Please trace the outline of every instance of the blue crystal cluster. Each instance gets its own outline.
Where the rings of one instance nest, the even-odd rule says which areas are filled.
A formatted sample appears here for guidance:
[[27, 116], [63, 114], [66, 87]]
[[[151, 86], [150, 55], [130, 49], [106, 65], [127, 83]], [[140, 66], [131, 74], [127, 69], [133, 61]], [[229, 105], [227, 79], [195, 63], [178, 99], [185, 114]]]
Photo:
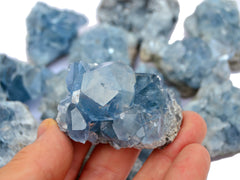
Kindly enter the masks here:
[[72, 11], [64, 10], [59, 10], [55, 8], [50, 7], [42, 2], [38, 2], [32, 10], [27, 19], [27, 29], [28, 33], [27, 38], [27, 52], [30, 60], [38, 65], [46, 65], [50, 63], [60, 57], [67, 54], [70, 47], [72, 41], [77, 35], [78, 31], [78, 27], [84, 25], [88, 20], [82, 15], [76, 13]]
[[57, 121], [61, 129], [66, 132], [74, 140], [83, 143], [89, 141], [95, 144], [100, 143], [108, 143], [118, 149], [127, 147], [144, 148], [155, 148], [166, 144], [172, 141], [176, 136], [179, 130], [182, 118], [181, 109], [175, 100], [173, 94], [163, 87], [162, 81], [157, 75], [140, 73], [135, 74], [133, 70], [128, 66], [119, 62], [112, 62], [90, 65], [83, 62], [71, 64], [67, 80], [67, 86], [70, 94], [59, 104], [58, 109], [59, 111]]
[[19, 102], [4, 102], [0, 101], [0, 167], [1, 167], [8, 163], [18, 151], [19, 151], [25, 146], [31, 143], [35, 140], [37, 133], [37, 122], [35, 121], [30, 113], [26, 107], [26, 106]]
[[25, 101], [38, 98], [42, 93], [44, 89], [44, 82], [46, 77], [50, 76], [51, 73], [46, 69], [44, 69], [38, 68], [32, 65], [10, 58], [3, 54], [0, 54], [0, 88], [4, 91], [7, 96], [8, 101], [9, 100], [13, 100], [25, 102]]
[[45, 88], [41, 101], [40, 106], [40, 110], [42, 113], [41, 119], [44, 119], [51, 118], [55, 119], [57, 115], [57, 107], [60, 100], [67, 96], [68, 93], [67, 88], [65, 81], [67, 75], [67, 71], [65, 69], [57, 74], [53, 75], [45, 81]]
[[173, 44], [168, 46], [163, 55], [162, 59], [158, 65], [165, 78], [170, 82], [180, 87], [184, 87], [185, 86], [191, 89], [196, 90], [200, 87], [202, 80], [207, 77], [212, 73], [212, 69], [217, 65], [217, 60], [213, 59], [211, 51], [207, 44], [199, 38], [186, 38], [181, 41], [178, 41]]
[[100, 22], [104, 22], [118, 26], [122, 27], [128, 31], [132, 32], [140, 39], [147, 39], [156, 37], [161, 36], [169, 37], [173, 29], [178, 18], [179, 10], [179, 6], [177, 0], [130, 0], [126, 1], [118, 0], [103, 0], [100, 5], [98, 11], [98, 17]]
[[[237, 60], [240, 68], [239, 52], [240, 54], [240, 21], [238, 8], [236, 2], [232, 0], [205, 0], [197, 7], [193, 15], [187, 18], [185, 22], [185, 28], [188, 36], [195, 37], [199, 37], [206, 41], [211, 49], [213, 53], [213, 55], [219, 59], [227, 60], [231, 59], [232, 64]], [[231, 67], [236, 69], [236, 63]]]
[[232, 86], [230, 80], [227, 80], [220, 83], [219, 82], [207, 81], [198, 93], [194, 101], [190, 102], [185, 108], [186, 110], [190, 110], [194, 111], [198, 113], [203, 117], [207, 124], [208, 129], [206, 137], [203, 144], [208, 150], [213, 160], [229, 156], [240, 152], [240, 145], [239, 141], [240, 137], [240, 125], [239, 121], [240, 103], [240, 90]]
[[82, 34], [79, 38], [74, 41], [73, 45], [70, 50], [70, 56], [69, 58], [71, 62], [75, 62], [84, 61], [88, 63], [101, 63], [109, 61], [120, 61], [127, 64], [131, 63], [130, 59], [132, 59], [128, 53], [131, 49], [135, 48], [136, 44], [131, 47], [131, 42], [129, 42], [130, 36], [127, 32], [120, 28], [105, 24], [102, 24], [97, 26]]

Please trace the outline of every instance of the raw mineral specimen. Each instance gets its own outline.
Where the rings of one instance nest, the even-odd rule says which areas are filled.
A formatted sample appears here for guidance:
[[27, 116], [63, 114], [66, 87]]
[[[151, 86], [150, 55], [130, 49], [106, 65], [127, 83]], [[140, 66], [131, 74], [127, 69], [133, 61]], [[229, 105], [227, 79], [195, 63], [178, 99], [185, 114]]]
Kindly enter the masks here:
[[51, 74], [50, 73], [47, 69], [42, 69], [35, 67], [32, 65], [10, 58], [3, 54], [0, 54], [0, 86], [7, 94], [7, 99], [10, 100], [14, 100], [21, 101], [23, 102], [28, 100], [35, 99], [41, 95], [43, 91], [44, 87], [44, 79]]
[[172, 141], [176, 136], [180, 126], [182, 118], [181, 109], [174, 98], [173, 94], [163, 87], [161, 79], [156, 75], [140, 73], [135, 74], [129, 66], [119, 62], [109, 62], [98, 65], [89, 65], [83, 62], [71, 64], [67, 80], [67, 86], [70, 93], [64, 100], [62, 100], [58, 107], [59, 112], [57, 117], [57, 121], [61, 129], [67, 133], [73, 140], [83, 143], [89, 141], [95, 144], [100, 143], [108, 143], [118, 149], [127, 147], [144, 148], [154, 148], [165, 145]]
[[180, 41], [178, 41], [173, 44], [168, 46], [168, 47], [164, 53], [161, 61], [159, 61], [159, 67], [165, 78], [167, 80], [178, 87], [182, 93], [182, 96], [187, 96], [191, 95], [199, 88], [202, 81], [205, 78], [212, 72], [212, 70], [216, 65], [218, 61], [212, 58], [211, 50], [205, 42], [198, 38], [187, 38]]
[[7, 99], [7, 95], [3, 90], [1, 86], [0, 87], [0, 101], [6, 100]]
[[187, 110], [191, 110], [195, 111], [201, 115], [205, 120], [207, 124], [208, 129], [206, 137], [203, 144], [208, 150], [211, 156], [212, 160], [214, 160], [232, 155], [240, 152], [240, 120], [239, 116], [240, 110], [240, 89], [233, 87], [230, 81], [217, 82], [209, 81], [212, 83], [204, 83], [205, 85], [199, 91], [195, 100], [189, 103], [185, 108]]
[[162, 58], [165, 50], [167, 49], [168, 45], [168, 39], [164, 37], [157, 37], [159, 38], [150, 39], [143, 41], [140, 48], [140, 59], [145, 62], [152, 61], [150, 62], [160, 61]]
[[46, 85], [42, 100], [41, 99], [40, 110], [42, 113], [41, 119], [51, 118], [55, 119], [57, 115], [57, 107], [60, 100], [67, 96], [68, 93], [66, 84], [65, 80], [67, 75], [67, 71], [61, 71], [61, 72], [57, 74], [46, 80]]
[[190, 16], [185, 22], [185, 28], [188, 35], [189, 36], [199, 37], [206, 41], [211, 49], [212, 49], [213, 55], [219, 59], [227, 60], [231, 59], [230, 63], [231, 67], [235, 70], [240, 69], [240, 62], [239, 58], [240, 54], [240, 21], [238, 8], [236, 2], [232, 0], [205, 0], [197, 7], [193, 15]]
[[38, 65], [47, 65], [61, 56], [67, 54], [70, 47], [72, 41], [77, 35], [78, 31], [78, 27], [83, 25], [87, 23], [87, 19], [82, 15], [76, 13], [72, 11], [64, 10], [59, 10], [55, 8], [50, 7], [42, 2], [38, 2], [32, 10], [27, 19], [27, 29], [28, 33], [27, 38], [27, 52], [29, 57], [31, 61]]
[[4, 166], [7, 163], [13, 158], [13, 156], [25, 146], [31, 143], [35, 140], [37, 133], [37, 121], [33, 119], [32, 115], [30, 113], [26, 107], [26, 106], [19, 102], [13, 102], [7, 101], [9, 102], [0, 102], [0, 167]]
[[98, 17], [101, 22], [107, 22], [107, 23], [122, 27], [128, 31], [133, 32], [139, 39], [143, 39], [154, 38], [158, 36], [162, 36], [169, 37], [175, 25], [178, 18], [179, 10], [179, 3], [175, 0], [125, 0], [127, 1], [119, 0], [103, 0], [99, 7], [98, 12]]
[[88, 63], [100, 63], [108, 61], [120, 61], [129, 64], [131, 63], [130, 59], [132, 58], [130, 53], [135, 49], [137, 42], [132, 39], [135, 37], [130, 37], [131, 35], [121, 28], [120, 28], [105, 24], [97, 26], [82, 34], [79, 38], [75, 40], [70, 50], [70, 58], [69, 58], [71, 62], [75, 62], [84, 61]]

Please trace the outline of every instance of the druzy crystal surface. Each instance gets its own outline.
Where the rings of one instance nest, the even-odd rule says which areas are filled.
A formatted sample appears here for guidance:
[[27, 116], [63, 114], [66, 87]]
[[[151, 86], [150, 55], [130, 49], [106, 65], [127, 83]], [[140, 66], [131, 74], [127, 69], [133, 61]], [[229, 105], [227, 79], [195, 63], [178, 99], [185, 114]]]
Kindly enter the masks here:
[[232, 0], [205, 0], [197, 7], [193, 15], [188, 18], [185, 22], [185, 28], [188, 35], [189, 36], [199, 37], [206, 41], [211, 49], [212, 49], [213, 55], [219, 59], [228, 60], [230, 59], [230, 63], [233, 70], [240, 66], [239, 53], [240, 55], [240, 24], [239, 11], [236, 2]]
[[109, 61], [120, 61], [129, 65], [131, 62], [130, 60], [132, 57], [131, 53], [135, 47], [137, 43], [136, 41], [132, 40], [134, 37], [131, 38], [129, 33], [121, 28], [105, 24], [101, 24], [93, 28], [82, 34], [79, 38], [74, 41], [73, 45], [70, 50], [70, 61], [75, 62], [84, 61], [88, 63], [101, 63]]
[[49, 78], [47, 79], [45, 83], [45, 87], [42, 99], [41, 98], [40, 110], [42, 113], [41, 119], [51, 118], [55, 119], [57, 115], [57, 108], [59, 101], [65, 97], [68, 93], [66, 84], [65, 80], [67, 75], [67, 71], [65, 69], [57, 74], [53, 75]]
[[38, 65], [47, 65], [61, 56], [65, 55], [68, 51], [70, 47], [72, 41], [77, 35], [78, 27], [83, 25], [88, 21], [84, 16], [68, 10], [59, 10], [55, 8], [49, 6], [39, 1], [32, 10], [29, 15], [27, 19], [27, 29], [28, 33], [27, 38], [27, 52], [30, 60]]
[[133, 70], [127, 65], [119, 62], [110, 62], [97, 65], [89, 65], [83, 62], [71, 64], [67, 80], [67, 86], [69, 91], [69, 95], [65, 99], [61, 101], [58, 107], [59, 111], [57, 121], [61, 129], [67, 133], [73, 140], [83, 143], [89, 141], [95, 144], [100, 143], [108, 143], [118, 149], [127, 147], [144, 148], [154, 148], [165, 145], [170, 142], [175, 138], [180, 127], [182, 118], [181, 109], [175, 100], [173, 94], [163, 87], [162, 81], [157, 75], [149, 74], [135, 74]]
[[98, 12], [98, 17], [101, 22], [107, 22], [107, 23], [122, 27], [128, 31], [133, 32], [139, 39], [143, 39], [154, 38], [158, 36], [170, 36], [171, 32], [173, 29], [178, 18], [179, 10], [179, 6], [177, 0], [130, 0], [126, 1], [118, 0], [103, 0], [99, 7]]
[[199, 91], [195, 100], [188, 104], [185, 108], [187, 110], [192, 110], [198, 113], [203, 117], [207, 124], [208, 131], [205, 139], [203, 144], [208, 150], [213, 160], [229, 156], [240, 152], [240, 123], [239, 119], [240, 105], [240, 89], [233, 87], [229, 80], [220, 83], [211, 81], [206, 82], [203, 87]]
[[18, 151], [19, 151], [25, 146], [31, 143], [35, 140], [37, 133], [37, 121], [35, 121], [30, 113], [26, 107], [26, 106], [19, 102], [2, 102], [1, 100], [0, 105], [0, 167], [1, 167], [8, 163]]
[[38, 98], [42, 93], [44, 89], [44, 82], [45, 78], [51, 73], [48, 70], [35, 67], [35, 66], [28, 64], [6, 56], [7, 55], [1, 54], [0, 55], [0, 86], [2, 89], [7, 95], [7, 99], [10, 100], [15, 100], [24, 102], [25, 101]]
[[[199, 88], [202, 81], [205, 78], [211, 73], [213, 68], [216, 66], [217, 62], [212, 56], [211, 50], [206, 43], [199, 38], [187, 38], [180, 41], [178, 41], [173, 44], [168, 46], [163, 55], [162, 60], [160, 60], [158, 65], [166, 80], [181, 88], [186, 87], [193, 91]], [[184, 96], [188, 96], [187, 91], [181, 93]], [[192, 93], [189, 91], [190, 95]]]

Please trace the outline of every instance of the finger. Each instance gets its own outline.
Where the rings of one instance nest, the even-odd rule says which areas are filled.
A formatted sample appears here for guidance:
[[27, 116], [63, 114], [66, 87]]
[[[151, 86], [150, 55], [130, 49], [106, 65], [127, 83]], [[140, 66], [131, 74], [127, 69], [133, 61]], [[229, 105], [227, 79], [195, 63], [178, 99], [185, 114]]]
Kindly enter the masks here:
[[186, 111], [187, 112], [183, 112], [183, 119], [182, 126], [177, 137], [176, 138], [173, 143], [169, 144], [166, 148], [162, 149], [155, 149], [151, 154], [140, 170], [135, 177], [135, 179], [139, 180], [144, 179], [152, 179], [150, 178], [162, 179], [170, 166], [172, 162], [178, 154], [183, 148], [189, 144], [196, 143], [201, 143], [203, 140], [206, 134], [206, 130], [207, 130], [206, 124], [202, 118], [198, 114], [194, 112]]
[[80, 179], [89, 180], [87, 179], [112, 180], [121, 180], [126, 179], [131, 169], [139, 154], [140, 150], [135, 149], [131, 148], [132, 149], [126, 149], [128, 148], [117, 150], [115, 149], [109, 145], [99, 144], [101, 145], [96, 146], [82, 173], [80, 177]]
[[69, 170], [65, 178], [65, 180], [71, 180], [76, 179], [77, 176], [79, 172], [82, 165], [84, 159], [88, 151], [91, 146], [91, 143], [87, 142], [86, 144], [79, 143], [77, 142], [73, 142], [72, 140], [74, 152], [73, 155], [73, 160]]
[[67, 137], [64, 133], [60, 131], [55, 121], [51, 119], [43, 121], [39, 128], [38, 135], [38, 139], [32, 144], [24, 148], [5, 166], [0, 170], [0, 179], [9, 179], [7, 180], [16, 179], [26, 179], [43, 180], [64, 179], [65, 176], [71, 164], [73, 156], [73, 149], [71, 141]]
[[174, 161], [166, 175], [165, 179], [168, 180], [176, 179], [193, 180], [191, 179], [198, 180], [202, 180], [207, 179], [207, 175], [210, 167], [210, 157], [208, 152], [202, 145], [198, 144], [192, 144], [187, 146], [182, 150]]

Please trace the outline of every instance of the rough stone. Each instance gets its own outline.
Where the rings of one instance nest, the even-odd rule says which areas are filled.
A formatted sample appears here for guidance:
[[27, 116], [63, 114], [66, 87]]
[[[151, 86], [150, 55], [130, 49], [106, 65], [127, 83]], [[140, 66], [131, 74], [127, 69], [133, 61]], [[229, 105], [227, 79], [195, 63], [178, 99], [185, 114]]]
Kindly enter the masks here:
[[15, 101], [15, 100], [25, 102], [25, 101], [38, 98], [42, 93], [44, 89], [44, 81], [46, 77], [50, 76], [51, 73], [46, 69], [42, 69], [26, 63], [17, 60], [6, 56], [7, 55], [1, 54], [0, 55], [0, 87], [5, 91], [7, 95], [7, 99]]
[[170, 37], [172, 31], [177, 21], [179, 12], [179, 3], [175, 0], [130, 0], [126, 1], [118, 0], [103, 0], [98, 9], [98, 19], [102, 22], [107, 22], [107, 23], [122, 27], [128, 31], [132, 32], [141, 40], [145, 39], [154, 38], [160, 36]]
[[165, 145], [174, 140], [179, 130], [182, 118], [181, 109], [174, 98], [173, 94], [163, 87], [161, 80], [157, 75], [147, 74], [135, 74], [129, 66], [118, 62], [111, 62], [90, 66], [84, 62], [72, 64], [67, 79], [67, 86], [70, 93], [64, 100], [62, 100], [58, 107], [59, 112], [57, 117], [57, 121], [61, 130], [65, 131], [73, 140], [83, 143], [90, 140], [93, 144], [102, 143], [108, 143], [117, 149], [126, 147], [145, 148], [155, 148]]
[[190, 36], [199, 37], [206, 41], [213, 52], [213, 56], [218, 59], [225, 60], [230, 60], [230, 64], [233, 70], [240, 70], [240, 62], [239, 58], [240, 50], [240, 21], [238, 8], [236, 2], [232, 0], [205, 0], [196, 8], [195, 12], [191, 16], [186, 19], [185, 24], [186, 33]]
[[32, 10], [27, 18], [27, 29], [28, 33], [27, 38], [27, 51], [29, 59], [33, 62], [38, 65], [46, 65], [50, 63], [60, 57], [67, 54], [71, 44], [72, 40], [76, 37], [78, 32], [78, 28], [83, 25], [86, 24], [87, 20], [84, 16], [69, 10], [60, 10], [49, 6], [39, 1]]
[[206, 137], [203, 144], [208, 150], [211, 156], [212, 160], [220, 159], [221, 158], [230, 156], [240, 152], [240, 123], [239, 119], [240, 105], [240, 89], [233, 87], [229, 79], [228, 81], [218, 82], [205, 83], [205, 86], [200, 89], [197, 95], [196, 99], [189, 103], [185, 108], [187, 110], [192, 110], [200, 114], [205, 120], [207, 124], [208, 129]]
[[177, 87], [181, 92], [182, 96], [191, 96], [200, 86], [202, 80], [211, 74], [212, 70], [216, 65], [218, 61], [213, 58], [210, 49], [206, 43], [199, 38], [186, 38], [181, 41], [178, 41], [171, 45], [169, 45], [163, 55], [162, 59], [158, 63], [159, 68], [163, 74], [165, 79]]
[[40, 106], [40, 110], [42, 113], [41, 119], [51, 118], [55, 119], [57, 115], [57, 107], [60, 100], [67, 96], [68, 93], [66, 83], [67, 71], [65, 70], [57, 74], [52, 76], [52, 77], [47, 79], [46, 82], [45, 92], [43, 93], [43, 97], [42, 97]]
[[88, 63], [101, 63], [109, 61], [120, 61], [129, 64], [131, 63], [130, 59], [132, 59], [135, 53], [132, 51], [137, 47], [137, 42], [134, 37], [130, 37], [131, 35], [121, 28], [116, 27], [106, 24], [101, 24], [93, 28], [82, 34], [79, 38], [74, 41], [73, 45], [70, 50], [70, 56], [69, 58], [71, 62], [75, 62], [84, 61]]
[[26, 106], [19, 102], [2, 102], [1, 100], [0, 105], [0, 167], [2, 167], [8, 163], [18, 151], [19, 151], [25, 146], [32, 143], [35, 139], [37, 134], [37, 122], [32, 116], [26, 107]]

